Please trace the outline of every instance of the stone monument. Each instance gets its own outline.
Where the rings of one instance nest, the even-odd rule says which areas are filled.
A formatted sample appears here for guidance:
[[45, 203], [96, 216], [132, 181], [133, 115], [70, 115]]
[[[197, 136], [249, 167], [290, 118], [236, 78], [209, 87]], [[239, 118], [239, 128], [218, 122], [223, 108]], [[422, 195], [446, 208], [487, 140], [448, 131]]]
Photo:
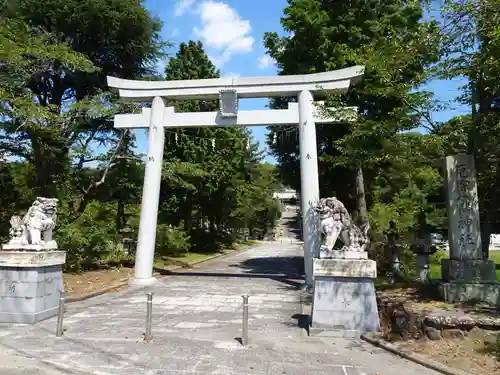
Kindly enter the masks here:
[[58, 199], [38, 197], [23, 218], [13, 215], [10, 221], [11, 227], [9, 232], [10, 238], [8, 244], [3, 244], [0, 253], [0, 279], [2, 288], [0, 290], [0, 323], [26, 323], [31, 324], [56, 315], [59, 301], [59, 292], [63, 290], [62, 266], [65, 262], [66, 252], [58, 250], [57, 244], [52, 237], [52, 232], [56, 223]]
[[446, 302], [485, 302], [496, 305], [500, 304], [500, 284], [496, 282], [496, 265], [494, 261], [483, 259], [480, 227], [480, 223], [474, 158], [470, 155], [461, 154], [445, 157], [445, 180], [447, 184], [447, 205], [449, 226], [448, 230], [449, 236], [450, 259], [443, 259], [441, 263], [443, 283], [439, 286], [442, 296]]
[[[356, 337], [366, 332], [379, 331], [380, 325], [375, 290], [373, 281], [377, 275], [375, 261], [368, 259], [366, 248], [368, 244], [368, 224], [360, 228], [354, 224], [347, 210], [341, 201], [334, 197], [320, 199], [315, 209], [320, 217], [323, 236], [323, 243], [321, 247], [319, 257], [313, 260], [313, 302], [310, 333], [314, 335]], [[338, 250], [334, 250], [335, 242], [340, 238], [344, 246]]]

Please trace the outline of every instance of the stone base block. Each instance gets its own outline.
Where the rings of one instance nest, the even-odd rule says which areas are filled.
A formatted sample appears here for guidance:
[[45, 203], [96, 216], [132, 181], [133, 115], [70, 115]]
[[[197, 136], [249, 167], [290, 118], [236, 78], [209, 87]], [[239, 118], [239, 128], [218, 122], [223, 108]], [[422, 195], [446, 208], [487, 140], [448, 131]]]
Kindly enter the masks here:
[[373, 279], [377, 277], [376, 262], [368, 259], [314, 259], [313, 264], [313, 277], [319, 276], [338, 277], [342, 277], [353, 278], [351, 277], [369, 278]]
[[368, 255], [367, 252], [361, 251], [355, 251], [333, 250], [320, 250], [320, 259], [368, 259]]
[[496, 306], [500, 306], [500, 283], [496, 282], [490, 283], [472, 283], [450, 282], [444, 282], [439, 285], [439, 291], [443, 300], [449, 303], [484, 303]]
[[364, 278], [315, 277], [314, 282], [314, 292], [310, 335], [342, 337], [358, 337], [363, 333], [379, 331], [380, 325], [378, 310], [373, 279]]
[[496, 281], [496, 265], [494, 261], [490, 260], [462, 260], [442, 259], [441, 263], [442, 273], [442, 279], [447, 282], [456, 282], [456, 281], [469, 283], [494, 282]]
[[65, 251], [32, 253], [9, 251], [1, 251], [0, 256], [0, 323], [17, 323], [32, 324], [51, 317], [57, 314], [60, 292], [63, 288], [62, 267], [65, 260]]
[[58, 249], [57, 243], [54, 241], [50, 241], [42, 245], [35, 245], [27, 244], [29, 245], [24, 245], [21, 243], [11, 243], [3, 244], [2, 246], [2, 250], [7, 251], [15, 250], [18, 251], [54, 251]]
[[157, 283], [158, 281], [155, 277], [151, 277], [149, 278], [143, 278], [139, 279], [135, 278], [130, 278], [128, 282], [128, 286], [136, 288], [135, 287], [139, 288], [141, 287], [153, 285]]
[[314, 259], [314, 282], [313, 301], [310, 332], [311, 335], [340, 337], [358, 337], [364, 333], [378, 331], [380, 327], [379, 316], [373, 280], [376, 276], [376, 262], [371, 260], [348, 260], [344, 259], [328, 260]]

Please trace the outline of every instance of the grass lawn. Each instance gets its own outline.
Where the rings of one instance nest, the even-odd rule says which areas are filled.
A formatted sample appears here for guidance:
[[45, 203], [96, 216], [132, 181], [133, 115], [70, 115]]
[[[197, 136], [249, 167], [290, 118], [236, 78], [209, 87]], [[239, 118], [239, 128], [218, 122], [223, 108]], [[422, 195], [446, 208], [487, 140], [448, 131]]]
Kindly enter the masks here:
[[[78, 296], [86, 294], [125, 282], [128, 278], [133, 277], [134, 270], [133, 263], [125, 265], [117, 261], [116, 264], [108, 264], [103, 268], [93, 270], [80, 273], [64, 273], [63, 277], [66, 293], [70, 296]], [[205, 260], [219, 254], [224, 254], [234, 250], [243, 249], [258, 243], [258, 241], [245, 241], [247, 242], [233, 245], [232, 249], [224, 249], [219, 252], [207, 253], [203, 253], [189, 252], [185, 254], [174, 256], [165, 256], [160, 259], [155, 260], [154, 266], [158, 268], [169, 269], [177, 267], [188, 267], [193, 263]]]
[[158, 268], [169, 268], [173, 266], [177, 266], [186, 267], [193, 263], [202, 261], [212, 257], [219, 253], [203, 253], [189, 252], [184, 255], [168, 256], [164, 256], [159, 259], [155, 259], [154, 266]]
[[[439, 251], [430, 257], [429, 269], [431, 278], [437, 278], [437, 279], [441, 278], [441, 259], [445, 259], [449, 258], [449, 252]], [[489, 256], [490, 259], [495, 261], [496, 265], [500, 264], [500, 251], [490, 251]], [[500, 271], [497, 266], [496, 276], [497, 274], [497, 280], [500, 281]]]
[[217, 254], [208, 254], [192, 253], [190, 252], [185, 255], [174, 256], [172, 257], [167, 257], [167, 259], [172, 259], [170, 260], [178, 261], [189, 264], [190, 263], [201, 261], [213, 256]]
[[160, 259], [155, 260], [155, 267], [162, 268], [167, 268], [171, 266], [177, 266], [186, 267], [195, 262], [199, 262], [215, 256], [215, 255], [227, 253], [231, 251], [245, 248], [256, 244], [259, 241], [246, 241], [246, 242], [233, 245], [233, 248], [221, 250], [220, 252], [208, 253], [203, 253], [189, 252], [185, 254], [173, 256], [165, 256]]

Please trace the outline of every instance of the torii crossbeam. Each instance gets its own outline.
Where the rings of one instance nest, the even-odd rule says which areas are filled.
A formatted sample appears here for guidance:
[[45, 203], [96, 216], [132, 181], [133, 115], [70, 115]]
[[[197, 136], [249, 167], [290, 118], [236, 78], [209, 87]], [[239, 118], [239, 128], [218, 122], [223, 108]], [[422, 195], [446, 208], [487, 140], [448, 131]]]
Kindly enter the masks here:
[[[319, 199], [319, 188], [315, 123], [329, 123], [349, 120], [345, 113], [340, 116], [327, 118], [319, 113], [314, 106], [314, 98], [322, 98], [326, 92], [346, 93], [350, 85], [361, 81], [365, 67], [355, 66], [348, 68], [329, 72], [312, 74], [268, 77], [232, 78], [168, 81], [148, 81], [126, 80], [108, 76], [108, 85], [119, 90], [120, 97], [140, 102], [152, 100], [152, 107], [143, 109], [139, 114], [116, 114], [114, 122], [115, 128], [148, 128], [148, 146], [141, 209], [141, 213], [136, 255], [135, 276], [131, 283], [137, 285], [148, 285], [156, 280], [152, 277], [164, 144], [164, 128], [219, 126], [262, 126], [299, 125], [300, 168], [301, 172], [301, 203], [306, 283], [312, 286], [312, 262], [313, 254], [318, 254], [320, 243], [319, 223], [313, 208]], [[262, 97], [297, 97], [299, 103], [290, 103], [288, 109], [269, 110], [238, 111], [238, 98], [260, 98]], [[182, 100], [197, 99], [220, 99], [220, 110], [216, 112], [186, 113], [176, 113], [173, 107], [166, 107], [168, 99]], [[351, 108], [354, 115], [357, 108]]]

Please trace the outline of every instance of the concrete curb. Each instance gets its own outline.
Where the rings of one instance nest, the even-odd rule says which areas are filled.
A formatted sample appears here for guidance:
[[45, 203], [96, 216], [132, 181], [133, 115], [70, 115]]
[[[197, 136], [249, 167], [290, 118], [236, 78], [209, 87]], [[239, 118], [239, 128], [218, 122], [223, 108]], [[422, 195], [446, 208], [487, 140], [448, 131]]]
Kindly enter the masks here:
[[361, 335], [361, 339], [373, 345], [413, 362], [435, 371], [439, 372], [446, 375], [471, 375], [470, 373], [460, 370], [452, 368], [441, 363], [416, 354], [412, 354], [406, 353], [400, 350], [397, 346], [387, 342], [371, 337], [367, 334]]
[[[120, 280], [117, 284], [98, 290], [83, 295], [71, 297], [67, 297], [65, 300], [66, 303], [72, 303], [81, 302], [107, 293], [115, 289], [121, 288], [128, 285], [129, 278], [125, 278]], [[249, 247], [242, 249], [233, 250], [228, 253], [224, 253], [216, 254], [207, 258], [200, 260], [187, 263], [188, 268], [189, 267], [209, 261], [215, 259], [233, 255], [246, 251], [254, 245], [249, 246]], [[165, 277], [170, 275], [163, 275], [159, 272], [155, 272], [152, 277]], [[184, 268], [183, 266], [175, 266], [167, 271], [172, 271]]]

